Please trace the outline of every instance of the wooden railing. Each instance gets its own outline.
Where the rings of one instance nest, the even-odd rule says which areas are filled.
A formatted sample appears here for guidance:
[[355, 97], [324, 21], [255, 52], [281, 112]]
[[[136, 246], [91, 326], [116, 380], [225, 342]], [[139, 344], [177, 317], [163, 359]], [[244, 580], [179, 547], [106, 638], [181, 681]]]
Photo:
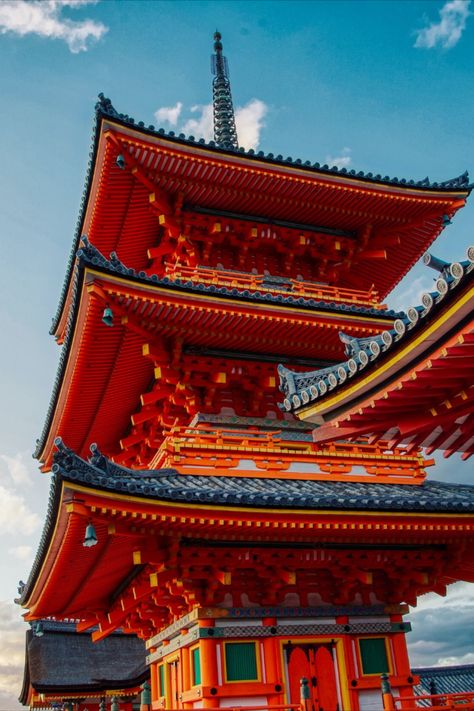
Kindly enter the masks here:
[[[200, 428], [189, 426], [174, 426], [165, 432], [164, 448], [179, 446], [191, 447], [210, 445], [214, 448], [231, 447], [246, 447], [250, 450], [254, 448], [264, 448], [277, 453], [281, 450], [325, 456], [333, 456], [367, 458], [385, 456], [386, 448], [383, 442], [377, 445], [345, 443], [332, 443], [322, 446], [310, 440], [296, 440], [286, 439], [281, 430], [268, 431], [218, 427]], [[407, 454], [405, 448], [394, 448], [390, 453], [390, 461], [399, 458], [406, 462], [421, 463], [418, 454]], [[426, 460], [422, 463], [426, 466], [433, 464], [434, 460]]]
[[177, 264], [165, 263], [166, 277], [173, 280], [178, 279], [200, 283], [252, 291], [259, 291], [276, 295], [284, 293], [298, 297], [305, 297], [330, 302], [367, 306], [381, 310], [387, 307], [383, 304], [378, 304], [378, 292], [372, 287], [367, 291], [339, 287], [296, 280], [288, 278], [280, 285], [272, 281], [271, 277], [257, 274], [249, 274], [206, 267], [189, 267]]

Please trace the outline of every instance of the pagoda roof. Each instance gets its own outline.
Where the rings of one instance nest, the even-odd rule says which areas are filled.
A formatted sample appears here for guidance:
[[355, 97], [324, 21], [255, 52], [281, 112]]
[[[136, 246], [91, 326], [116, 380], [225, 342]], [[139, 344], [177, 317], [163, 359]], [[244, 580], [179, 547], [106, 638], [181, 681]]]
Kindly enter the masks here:
[[[324, 337], [319, 335], [318, 343], [328, 339], [337, 344], [335, 327], [343, 322], [348, 328], [352, 320], [356, 328], [365, 332], [375, 327], [382, 329], [390, 324], [393, 319], [403, 314], [392, 310], [367, 307], [355, 304], [343, 304], [288, 294], [237, 289], [209, 284], [197, 284], [189, 280], [162, 278], [126, 266], [113, 254], [108, 260], [84, 237], [75, 267], [71, 301], [65, 335], [56, 376], [44, 426], [33, 456], [40, 457], [48, 439], [52, 437], [51, 428], [79, 324], [87, 316], [79, 316], [86, 308], [85, 301], [90, 298], [89, 292], [93, 281], [101, 280], [101, 288], [107, 292], [110, 304], [115, 309], [114, 300], [118, 298], [122, 312], [133, 316], [138, 304], [144, 317], [156, 311], [155, 297], [178, 298], [188, 297], [190, 301], [189, 313], [195, 320], [207, 318], [212, 299], [222, 312], [227, 308], [233, 312], [233, 324], [229, 331], [236, 329], [238, 320], [246, 323], [245, 308], [250, 306], [255, 309], [265, 305], [279, 311], [279, 319], [300, 312], [299, 318], [311, 318], [313, 333], [316, 320], [326, 317], [335, 323]], [[122, 429], [115, 438], [122, 436], [129, 422], [129, 418], [152, 377], [153, 369], [141, 356], [141, 345], [121, 343], [116, 334], [124, 328], [118, 322], [113, 329], [109, 329], [108, 338], [116, 340], [115, 348], [140, 353], [140, 366], [134, 369], [132, 378], [127, 364], [127, 392], [131, 398], [128, 405], [122, 397], [123, 409], [129, 408], [122, 418]], [[88, 316], [99, 328], [103, 328], [100, 316], [105, 304], [96, 300], [93, 308], [98, 312]], [[105, 362], [117, 372], [117, 349], [114, 364], [110, 360], [109, 350]], [[275, 329], [278, 323], [274, 315], [268, 319], [268, 329]], [[95, 343], [95, 347], [108, 349], [105, 337]], [[293, 339], [292, 354], [302, 348], [297, 339]], [[90, 384], [96, 375], [88, 367], [87, 377]], [[169, 315], [168, 319], [173, 329], [175, 323], [173, 315]], [[135, 379], [139, 380], [136, 391], [131, 392]], [[77, 402], [81, 412], [87, 412], [82, 403]], [[136, 289], [132, 299], [127, 296], [131, 289]], [[184, 306], [177, 313], [182, 320]], [[205, 308], [196, 309], [200, 300]], [[102, 368], [97, 371], [97, 377], [105, 372]], [[218, 340], [226, 329], [220, 328]], [[120, 279], [120, 289], [117, 282], [109, 279]], [[99, 405], [94, 405], [92, 415]], [[151, 330], [148, 337], [154, 336]]]
[[209, 504], [253, 506], [269, 508], [296, 508], [314, 510], [358, 510], [448, 512], [474, 513], [474, 486], [445, 483], [427, 480], [418, 486], [387, 484], [301, 480], [293, 480], [282, 478], [245, 478], [237, 476], [182, 475], [171, 469], [145, 470], [133, 470], [114, 463], [95, 450], [91, 460], [87, 461], [76, 455], [65, 446], [59, 443], [60, 449], [54, 456], [53, 474], [67, 481], [86, 483], [101, 490], [126, 493], [141, 497], [166, 501]]
[[56, 622], [51, 620], [41, 620], [43, 634], [39, 637], [31, 629], [26, 632], [25, 664], [22, 690], [19, 699], [26, 706], [31, 686], [33, 693], [57, 695], [77, 694], [130, 689], [136, 688], [150, 676], [145, 662], [146, 652], [144, 642], [133, 635], [118, 633], [114, 633], [104, 640], [93, 642], [90, 633], [77, 633], [75, 623]]
[[383, 517], [383, 512], [414, 515], [437, 514], [441, 516], [461, 514], [474, 514], [474, 486], [426, 480], [418, 486], [408, 485], [305, 480], [295, 479], [181, 474], [172, 469], [134, 470], [118, 465], [100, 453], [95, 445], [91, 446], [92, 456], [86, 461], [57, 440], [49, 502], [45, 524], [34, 564], [27, 582], [21, 591], [20, 603], [26, 604], [32, 593], [55, 534], [65, 486], [85, 487], [110, 501], [111, 496], [126, 497], [143, 503], [188, 505], [233, 511], [237, 508], [266, 511], [270, 514], [292, 510], [301, 513], [373, 512]]
[[458, 665], [438, 667], [419, 667], [412, 670], [413, 674], [419, 677], [419, 682], [414, 688], [415, 695], [446, 694], [454, 694], [458, 693], [469, 692], [474, 689], [474, 664]]
[[[423, 295], [421, 305], [409, 308], [402, 318], [396, 320], [392, 329], [371, 338], [353, 339], [341, 333], [341, 338], [346, 345], [347, 360], [313, 372], [297, 373], [279, 365], [280, 387], [285, 396], [283, 409], [296, 413], [300, 418], [323, 426], [314, 433], [318, 442], [344, 438], [345, 421], [362, 416], [364, 407], [369, 403], [366, 429], [357, 431], [359, 435], [375, 431], [381, 425], [380, 437], [388, 431], [374, 413], [374, 402], [382, 397], [386, 402], [392, 392], [405, 389], [399, 377], [409, 375], [411, 380], [416, 382], [418, 377], [415, 368], [424, 367], [442, 384], [444, 377], [450, 379], [441, 401], [463, 392], [464, 409], [468, 408], [472, 394], [472, 370], [469, 366], [469, 358], [472, 354], [472, 291], [474, 279], [474, 248], [469, 248], [467, 261], [460, 263], [438, 263], [440, 274], [435, 291]], [[458, 416], [465, 431], [457, 445], [464, 449], [469, 446], [473, 434], [465, 418], [471, 416], [468, 411], [458, 412], [448, 403], [454, 417], [451, 427]], [[427, 388], [426, 381], [420, 382], [420, 388], [425, 398], [438, 396], [434, 384]], [[433, 426], [416, 445], [430, 446], [429, 435], [441, 423], [434, 417]], [[409, 397], [415, 386], [412, 381], [411, 391], [406, 393], [404, 402], [405, 412], [400, 414], [400, 423], [408, 412], [410, 405]], [[429, 414], [433, 404], [414, 403]], [[426, 254], [426, 263], [439, 261]], [[391, 418], [391, 427], [397, 426], [396, 415]], [[446, 441], [451, 444], [447, 434], [439, 445]], [[391, 388], [387, 396], [383, 395], [387, 388]]]
[[[40, 544], [27, 583], [21, 586], [19, 603], [28, 609], [26, 620], [50, 617], [77, 619], [79, 632], [100, 625], [92, 634], [95, 640], [124, 625], [124, 618], [156, 592], [155, 601], [165, 622], [169, 617], [168, 592], [155, 579], [153, 571], [166, 557], [169, 545], [178, 540], [183, 552], [181, 562], [185, 567], [199, 549], [204, 564], [220, 550], [235, 551], [253, 545], [265, 556], [279, 555], [283, 545], [296, 547], [305, 561], [309, 549], [323, 567], [331, 550], [332, 560], [350, 558], [352, 565], [357, 548], [364, 547], [361, 556], [394, 561], [399, 554], [419, 562], [423, 556], [430, 568], [440, 566], [435, 578], [406, 595], [413, 602], [419, 593], [442, 589], [456, 580], [472, 580], [473, 570], [470, 542], [474, 534], [474, 486], [431, 482], [413, 486], [289, 480], [280, 475], [270, 478], [180, 474], [171, 469], [150, 471], [131, 470], [113, 463], [92, 446], [92, 456], [88, 462], [57, 441], [59, 449], [54, 466], [48, 511]], [[94, 526], [98, 543], [92, 547], [83, 547], [87, 523]], [[126, 628], [144, 633], [137, 619]], [[461, 540], [466, 544], [461, 558], [455, 555]]]
[[[102, 136], [113, 129], [127, 142], [126, 150], [132, 160], [137, 160], [148, 171], [163, 171], [163, 184], [159, 188], [173, 192], [180, 189], [180, 180], [195, 181], [195, 190], [187, 190], [186, 201], [191, 205], [201, 205], [208, 208], [253, 213], [249, 190], [272, 196], [264, 211], [270, 221], [274, 218], [302, 219], [302, 204], [306, 204], [305, 220], [310, 223], [312, 214], [309, 202], [299, 204], [293, 216], [284, 206], [285, 200], [278, 197], [276, 189], [278, 181], [293, 180], [292, 194], [304, 201], [315, 188], [327, 190], [340, 201], [343, 189], [354, 189], [348, 197], [351, 206], [346, 213], [362, 223], [371, 220], [370, 204], [359, 205], [360, 209], [353, 212], [354, 197], [366, 190], [375, 202], [390, 197], [390, 210], [384, 218], [386, 224], [401, 231], [410, 228], [410, 241], [404, 240], [402, 250], [398, 246], [388, 249], [388, 259], [374, 271], [373, 264], [362, 266], [366, 280], [379, 280], [382, 297], [392, 289], [441, 231], [443, 213], [452, 216], [463, 204], [473, 187], [466, 172], [453, 179], [432, 183], [428, 178], [418, 181], [394, 178], [324, 165], [252, 150], [219, 148], [213, 141], [208, 142], [154, 128], [116, 111], [110, 100], [100, 94], [96, 109], [90, 158], [77, 226], [58, 308], [51, 331], [57, 333], [70, 290], [75, 258], [83, 232], [91, 226], [91, 218], [87, 214], [89, 201], [97, 187], [97, 171], [102, 165], [106, 151], [101, 144]], [[120, 201], [132, 205], [132, 178], [121, 188], [115, 175], [107, 191], [118, 189], [112, 211], [97, 227], [97, 233], [104, 236], [100, 249], [117, 249], [120, 238], [112, 234], [116, 219], [122, 225], [124, 216]], [[119, 245], [120, 258], [128, 257], [138, 249], [145, 248], [155, 230], [155, 219], [151, 213], [147, 217], [142, 209], [137, 218], [128, 217], [133, 228], [133, 240]], [[226, 172], [233, 188], [242, 187], [236, 202], [229, 199], [231, 193], [222, 178]], [[325, 197], [325, 214], [331, 216], [335, 209]], [[116, 156], [109, 155], [106, 170], [110, 172]], [[206, 184], [213, 195], [212, 201], [204, 197]], [[153, 159], [155, 148], [161, 153], [162, 161]], [[205, 168], [206, 162], [216, 163], [214, 168]], [[149, 197], [141, 185], [145, 202]], [[96, 241], [93, 225], [91, 238]]]

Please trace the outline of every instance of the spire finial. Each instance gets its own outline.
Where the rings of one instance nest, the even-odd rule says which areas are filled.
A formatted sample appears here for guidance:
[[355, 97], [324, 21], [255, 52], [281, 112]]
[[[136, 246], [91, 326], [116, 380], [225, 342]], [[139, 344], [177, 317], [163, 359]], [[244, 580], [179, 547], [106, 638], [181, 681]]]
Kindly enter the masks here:
[[221, 147], [227, 149], [238, 149], [238, 144], [234, 112], [231, 91], [228, 66], [226, 57], [222, 53], [222, 35], [217, 29], [214, 34], [214, 53], [211, 57], [212, 67], [212, 71], [214, 75], [213, 84], [213, 102], [214, 136], [215, 142]]

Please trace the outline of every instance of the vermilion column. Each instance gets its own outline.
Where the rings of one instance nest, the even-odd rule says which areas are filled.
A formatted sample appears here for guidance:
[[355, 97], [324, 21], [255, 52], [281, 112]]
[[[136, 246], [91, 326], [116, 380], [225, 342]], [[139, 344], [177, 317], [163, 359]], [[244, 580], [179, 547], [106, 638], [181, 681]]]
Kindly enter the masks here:
[[[203, 689], [203, 708], [217, 708], [220, 702], [217, 695], [218, 687], [217, 647], [217, 643], [215, 639], [206, 637], [199, 640], [200, 641], [201, 680]], [[214, 628], [214, 620], [199, 620], [199, 628]], [[216, 691], [215, 695], [212, 690]]]
[[[279, 686], [282, 692], [282, 673], [278, 645], [278, 640], [274, 637], [263, 637], [264, 662], [266, 679], [268, 683], [273, 685], [275, 693], [268, 697], [268, 702], [271, 707], [282, 703], [282, 697], [277, 690]], [[263, 626], [270, 627], [276, 627], [276, 618], [266, 618], [262, 620]]]

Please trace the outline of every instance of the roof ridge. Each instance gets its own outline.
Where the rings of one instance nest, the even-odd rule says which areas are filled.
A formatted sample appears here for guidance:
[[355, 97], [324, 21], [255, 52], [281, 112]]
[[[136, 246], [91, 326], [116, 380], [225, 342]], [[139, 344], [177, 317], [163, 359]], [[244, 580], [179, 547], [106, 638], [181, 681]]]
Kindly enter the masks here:
[[421, 305], [409, 307], [406, 312], [402, 312], [402, 317], [395, 320], [392, 328], [374, 336], [358, 338], [340, 332], [339, 337], [345, 345], [345, 353], [348, 359], [328, 367], [308, 372], [295, 372], [281, 364], [277, 367], [280, 378], [280, 390], [285, 397], [280, 409], [289, 412], [294, 411], [318, 399], [322, 399], [329, 393], [339, 388], [349, 379], [353, 377], [388, 351], [399, 341], [406, 338], [413, 329], [418, 328], [434, 307], [438, 305], [474, 272], [474, 246], [467, 249], [467, 261], [448, 263], [427, 253], [423, 257], [424, 264], [441, 273], [436, 282], [436, 290], [422, 294]]
[[117, 119], [124, 124], [141, 130], [146, 133], [165, 137], [175, 142], [193, 145], [197, 144], [202, 145], [222, 153], [243, 155], [249, 158], [256, 158], [278, 164], [302, 167], [311, 171], [348, 177], [378, 183], [408, 187], [449, 190], [464, 189], [471, 191], [474, 187], [474, 183], [469, 183], [469, 174], [466, 170], [458, 176], [441, 182], [431, 181], [428, 176], [418, 181], [395, 177], [385, 176], [362, 171], [350, 170], [344, 167], [340, 168], [306, 160], [294, 159], [290, 156], [284, 159], [282, 154], [275, 156], [272, 152], [265, 154], [264, 150], [257, 152], [253, 149], [221, 147], [213, 140], [207, 141], [203, 138], [196, 139], [193, 135], [187, 136], [183, 133], [177, 134], [172, 130], [167, 132], [162, 128], [157, 129], [151, 124], [146, 126], [144, 121], [137, 121], [127, 114], [119, 113], [112, 104], [111, 100], [99, 93], [99, 100], [96, 104], [96, 112], [100, 115]]

